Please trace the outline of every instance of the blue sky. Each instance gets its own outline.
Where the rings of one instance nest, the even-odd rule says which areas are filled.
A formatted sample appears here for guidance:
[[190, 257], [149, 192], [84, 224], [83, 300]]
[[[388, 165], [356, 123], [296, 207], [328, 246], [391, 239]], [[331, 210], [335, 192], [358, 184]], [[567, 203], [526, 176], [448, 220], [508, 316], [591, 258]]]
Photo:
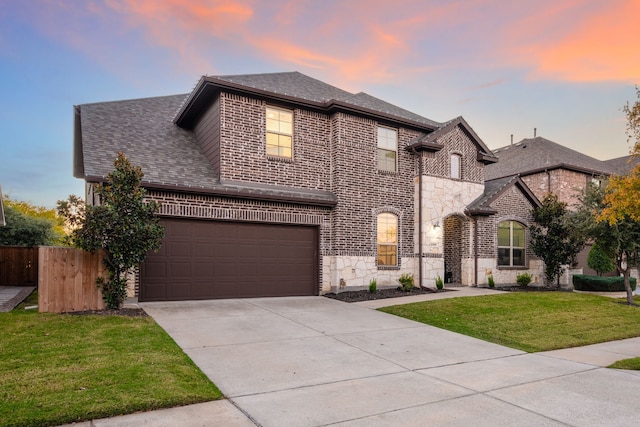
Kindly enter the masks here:
[[430, 1], [326, 0], [259, 1], [247, 0], [76, 0], [4, 0], [0, 8], [0, 186], [10, 197], [49, 207], [70, 194], [83, 195], [83, 181], [72, 177], [73, 105], [189, 92], [202, 75], [242, 74], [296, 70], [352, 92], [363, 91], [439, 122], [462, 115], [491, 149], [509, 144], [511, 133], [516, 141], [533, 136], [534, 126], [538, 135], [603, 160], [629, 154], [622, 106], [635, 100], [634, 84], [640, 83], [640, 24], [640, 0], [549, 0], [506, 2], [499, 0]]

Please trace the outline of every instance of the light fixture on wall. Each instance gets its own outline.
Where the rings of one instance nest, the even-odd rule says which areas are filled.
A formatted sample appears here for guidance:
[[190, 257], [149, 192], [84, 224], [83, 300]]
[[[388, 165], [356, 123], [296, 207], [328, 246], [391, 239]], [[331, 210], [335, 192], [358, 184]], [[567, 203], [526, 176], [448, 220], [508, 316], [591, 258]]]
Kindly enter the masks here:
[[440, 225], [438, 220], [436, 220], [432, 225], [434, 229], [435, 229], [440, 227]]

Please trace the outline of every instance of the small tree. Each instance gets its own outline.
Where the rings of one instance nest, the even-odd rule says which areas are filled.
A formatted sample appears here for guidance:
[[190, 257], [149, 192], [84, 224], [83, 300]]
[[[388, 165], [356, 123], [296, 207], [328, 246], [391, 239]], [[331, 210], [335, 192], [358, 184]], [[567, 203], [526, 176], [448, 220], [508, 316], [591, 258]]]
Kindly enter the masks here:
[[143, 261], [149, 251], [159, 249], [165, 231], [155, 214], [160, 206], [152, 201], [145, 201], [146, 191], [140, 186], [143, 175], [141, 167], [133, 167], [123, 153], [119, 153], [114, 163], [115, 170], [106, 176], [106, 184], [97, 186], [96, 192], [100, 199], [100, 206], [86, 206], [82, 227], [73, 231], [73, 240], [78, 247], [91, 252], [102, 249], [105, 255], [104, 262], [109, 277], [98, 279], [107, 308], [114, 309], [120, 308], [126, 296], [126, 276], [129, 271]]
[[614, 255], [609, 252], [603, 248], [601, 244], [595, 243], [590, 250], [587, 259], [587, 264], [591, 269], [595, 270], [599, 277], [603, 275], [601, 274], [611, 271], [615, 269], [614, 259]]
[[549, 192], [542, 201], [542, 206], [533, 209], [532, 213], [536, 224], [530, 227], [531, 245], [532, 251], [545, 262], [545, 276], [548, 284], [555, 280], [558, 287], [563, 265], [570, 264], [584, 245], [584, 240], [577, 232], [567, 211], [567, 204], [559, 201], [557, 195]]

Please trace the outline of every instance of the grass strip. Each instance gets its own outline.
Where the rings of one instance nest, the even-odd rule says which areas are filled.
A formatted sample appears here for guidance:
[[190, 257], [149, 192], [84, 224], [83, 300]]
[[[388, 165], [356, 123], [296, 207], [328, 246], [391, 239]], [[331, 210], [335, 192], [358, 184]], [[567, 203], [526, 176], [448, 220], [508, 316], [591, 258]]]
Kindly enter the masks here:
[[0, 314], [0, 426], [48, 426], [213, 400], [221, 398], [221, 393], [182, 351], [168, 335], [149, 317], [38, 314], [32, 311], [15, 311]]
[[484, 340], [529, 352], [535, 352], [580, 346], [640, 336], [640, 329], [634, 326], [640, 322], [640, 308], [622, 304], [617, 300], [601, 296], [563, 292], [515, 292], [496, 295], [443, 299], [382, 308], [379, 310], [392, 314]]
[[632, 370], [640, 370], [640, 357], [636, 358], [624, 359], [616, 362], [609, 366], [609, 368], [619, 369]]

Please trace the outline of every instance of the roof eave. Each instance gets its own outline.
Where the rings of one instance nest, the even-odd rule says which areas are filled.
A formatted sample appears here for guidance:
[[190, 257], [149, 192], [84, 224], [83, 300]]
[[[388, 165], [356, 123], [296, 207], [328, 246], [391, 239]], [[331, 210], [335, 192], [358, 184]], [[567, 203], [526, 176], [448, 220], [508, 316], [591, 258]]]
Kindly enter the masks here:
[[[180, 193], [199, 195], [206, 195], [219, 196], [247, 200], [252, 200], [278, 202], [310, 206], [334, 208], [337, 204], [337, 200], [335, 196], [331, 197], [320, 197], [292, 196], [265, 194], [237, 189], [227, 188], [222, 187], [218, 188], [206, 188], [176, 185], [144, 181], [140, 184], [146, 189], [155, 190], [170, 191]], [[95, 183], [102, 183], [106, 182], [106, 177], [96, 176], [88, 176], [85, 181]]]
[[412, 152], [436, 152], [442, 150], [445, 146], [442, 144], [434, 143], [423, 141], [419, 141], [407, 146], [405, 150]]
[[601, 171], [589, 168], [572, 165], [565, 162], [532, 169], [518, 173], [519, 176], [523, 176], [532, 175], [537, 173], [549, 171], [559, 169], [564, 169], [582, 173], [589, 174], [595, 176], [610, 176], [610, 172]]

